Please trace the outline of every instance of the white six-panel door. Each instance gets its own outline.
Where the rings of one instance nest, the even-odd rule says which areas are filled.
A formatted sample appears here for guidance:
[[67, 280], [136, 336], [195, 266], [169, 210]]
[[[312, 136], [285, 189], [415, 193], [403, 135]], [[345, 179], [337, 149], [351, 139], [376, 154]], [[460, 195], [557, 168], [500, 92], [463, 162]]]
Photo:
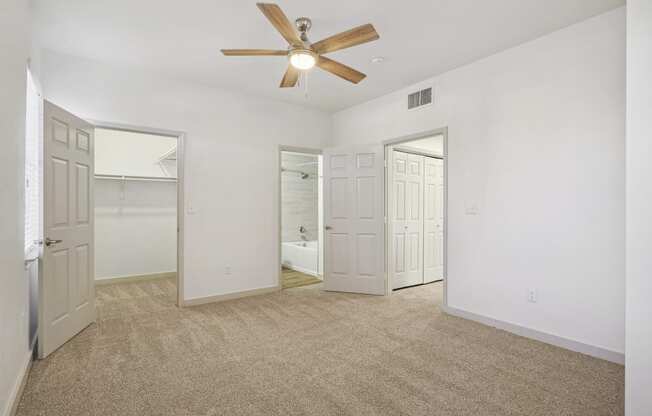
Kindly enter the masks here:
[[423, 172], [424, 157], [417, 155], [394, 151], [392, 167], [393, 171], [393, 219], [390, 234], [392, 239], [393, 251], [390, 263], [393, 273], [393, 289], [423, 283], [423, 185], [424, 181]]
[[324, 274], [324, 289], [331, 291], [341, 291], [381, 295], [385, 294], [384, 255], [384, 163], [383, 146], [365, 146], [345, 147], [325, 150], [323, 156], [324, 226], [325, 253]]
[[444, 231], [444, 214], [443, 210], [444, 198], [444, 177], [443, 160], [429, 157], [424, 157], [425, 172], [424, 179], [424, 284], [443, 279], [443, 253]]
[[44, 242], [41, 275], [39, 285], [39, 315], [38, 354], [40, 358], [47, 356], [95, 320], [94, 259], [94, 242], [93, 238], [94, 210], [93, 188], [94, 156], [93, 126], [47, 101], [44, 104], [43, 164], [44, 202]]

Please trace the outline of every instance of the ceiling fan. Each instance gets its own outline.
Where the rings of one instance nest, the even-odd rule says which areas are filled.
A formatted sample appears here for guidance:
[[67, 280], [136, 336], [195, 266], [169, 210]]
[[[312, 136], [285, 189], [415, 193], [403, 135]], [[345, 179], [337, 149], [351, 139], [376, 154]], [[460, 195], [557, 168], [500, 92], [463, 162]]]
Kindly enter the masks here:
[[323, 56], [328, 53], [376, 40], [380, 38], [372, 24], [366, 24], [313, 43], [308, 40], [307, 33], [310, 29], [313, 22], [307, 17], [301, 17], [295, 20], [296, 30], [278, 5], [270, 3], [257, 3], [258, 7], [271, 23], [289, 44], [288, 49], [282, 50], [256, 49], [221, 49], [222, 53], [227, 56], [287, 56], [289, 60], [289, 65], [280, 84], [280, 88], [294, 87], [297, 83], [301, 71], [306, 71], [315, 66], [351, 82], [356, 84], [366, 77], [366, 75], [352, 68]]

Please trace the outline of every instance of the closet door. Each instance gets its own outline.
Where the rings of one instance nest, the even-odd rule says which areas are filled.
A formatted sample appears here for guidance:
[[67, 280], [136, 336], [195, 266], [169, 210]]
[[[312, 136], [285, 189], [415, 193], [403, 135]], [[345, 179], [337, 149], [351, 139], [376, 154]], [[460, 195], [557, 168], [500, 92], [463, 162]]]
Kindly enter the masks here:
[[443, 242], [444, 220], [443, 209], [444, 183], [443, 160], [429, 157], [425, 157], [424, 196], [424, 283], [427, 283], [443, 279]]
[[393, 157], [393, 200], [392, 239], [393, 257], [390, 265], [393, 269], [393, 289], [419, 284], [423, 283], [423, 170], [424, 157], [395, 151]]

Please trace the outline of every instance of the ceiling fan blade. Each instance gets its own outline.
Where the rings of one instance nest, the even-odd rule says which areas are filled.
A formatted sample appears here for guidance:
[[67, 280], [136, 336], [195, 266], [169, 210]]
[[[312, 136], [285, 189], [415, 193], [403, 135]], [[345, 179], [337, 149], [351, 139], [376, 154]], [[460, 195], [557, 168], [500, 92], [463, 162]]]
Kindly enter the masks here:
[[366, 24], [352, 29], [332, 36], [315, 43], [312, 46], [313, 50], [320, 54], [323, 54], [354, 46], [379, 39], [379, 36], [372, 24]]
[[288, 52], [285, 50], [279, 50], [257, 49], [222, 49], [221, 52], [226, 56], [287, 56]]
[[287, 41], [288, 43], [294, 47], [303, 47], [303, 43], [296, 32], [294, 27], [278, 5], [271, 3], [257, 3], [258, 7], [271, 23]]
[[345, 65], [322, 56], [320, 56], [317, 62], [317, 66], [324, 70], [329, 72], [346, 80], [356, 84], [366, 77], [366, 75], [356, 70]]
[[298, 80], [299, 76], [299, 71], [291, 65], [288, 65], [288, 68], [285, 73], [280, 85], [280, 88], [286, 88], [295, 86]]

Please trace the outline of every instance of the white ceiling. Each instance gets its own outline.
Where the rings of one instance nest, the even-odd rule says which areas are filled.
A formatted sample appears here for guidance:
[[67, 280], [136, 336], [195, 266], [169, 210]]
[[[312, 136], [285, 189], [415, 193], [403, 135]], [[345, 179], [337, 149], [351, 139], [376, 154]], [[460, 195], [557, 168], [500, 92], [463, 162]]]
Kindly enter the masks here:
[[[34, 0], [37, 35], [43, 47], [72, 55], [90, 58], [118, 65], [145, 69], [169, 76], [333, 111], [363, 102], [527, 41], [624, 4], [626, 0], [409, 0], [397, 1], [361, 0], [278, 0], [279, 4], [290, 19], [306, 15], [314, 21], [309, 38], [314, 41], [365, 23], [374, 23], [381, 40], [328, 55], [369, 75], [357, 86], [316, 69], [310, 72], [308, 98], [302, 90], [277, 88], [287, 65], [284, 57], [224, 57], [218, 52], [222, 48], [285, 48], [285, 42], [255, 6], [255, 1], [231, 0], [123, 0], [101, 1], [75, 0]], [[384, 56], [387, 60], [379, 65], [369, 62], [373, 56]]]

